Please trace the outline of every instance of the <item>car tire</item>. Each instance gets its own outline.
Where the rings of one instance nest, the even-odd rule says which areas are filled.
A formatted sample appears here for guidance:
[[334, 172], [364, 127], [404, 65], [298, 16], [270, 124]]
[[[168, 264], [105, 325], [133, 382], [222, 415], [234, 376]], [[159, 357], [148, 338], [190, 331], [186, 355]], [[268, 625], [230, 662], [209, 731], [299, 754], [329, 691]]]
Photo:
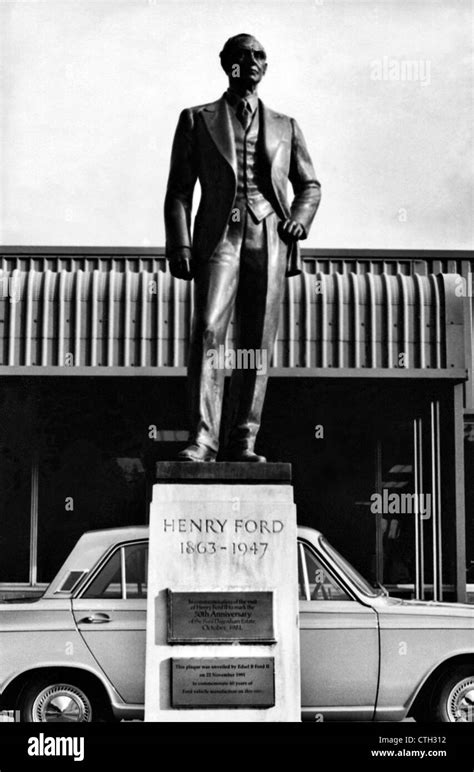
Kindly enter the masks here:
[[51, 674], [38, 677], [26, 684], [22, 691], [19, 702], [20, 720], [26, 722], [78, 723], [105, 720], [105, 713], [104, 706], [99, 699], [93, 688], [76, 677], [71, 679], [61, 674]]
[[459, 667], [442, 677], [435, 690], [432, 698], [429, 718], [431, 721], [447, 723], [456, 722], [474, 722], [474, 664]]

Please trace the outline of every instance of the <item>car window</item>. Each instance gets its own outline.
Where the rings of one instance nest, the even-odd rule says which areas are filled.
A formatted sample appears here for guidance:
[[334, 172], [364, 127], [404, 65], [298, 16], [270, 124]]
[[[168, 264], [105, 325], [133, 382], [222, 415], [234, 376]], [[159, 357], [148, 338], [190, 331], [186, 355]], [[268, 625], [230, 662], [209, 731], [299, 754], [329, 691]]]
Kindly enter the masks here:
[[298, 579], [299, 599], [309, 601], [346, 601], [352, 599], [327, 571], [313, 551], [306, 544], [298, 543]]
[[78, 585], [79, 581], [83, 578], [86, 572], [82, 571], [70, 571], [65, 579], [59, 588], [56, 592], [67, 593], [72, 592], [74, 588]]
[[146, 598], [147, 594], [148, 546], [145, 542], [121, 547], [115, 551], [83, 594], [82, 598], [95, 599], [123, 599]]
[[125, 548], [126, 591], [126, 598], [146, 598], [147, 594], [148, 553], [148, 545], [142, 544], [131, 545]]

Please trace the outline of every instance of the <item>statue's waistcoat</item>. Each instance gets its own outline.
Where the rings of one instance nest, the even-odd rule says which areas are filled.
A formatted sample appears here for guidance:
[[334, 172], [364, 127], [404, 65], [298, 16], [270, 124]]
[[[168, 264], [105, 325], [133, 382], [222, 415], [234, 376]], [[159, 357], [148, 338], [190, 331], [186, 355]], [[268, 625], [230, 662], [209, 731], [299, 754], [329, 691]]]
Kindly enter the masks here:
[[259, 144], [260, 121], [258, 108], [254, 113], [249, 127], [246, 132], [232, 109], [230, 109], [237, 161], [237, 190], [235, 206], [239, 208], [247, 207], [258, 221], [263, 219], [274, 210], [264, 192], [268, 187], [266, 183]]

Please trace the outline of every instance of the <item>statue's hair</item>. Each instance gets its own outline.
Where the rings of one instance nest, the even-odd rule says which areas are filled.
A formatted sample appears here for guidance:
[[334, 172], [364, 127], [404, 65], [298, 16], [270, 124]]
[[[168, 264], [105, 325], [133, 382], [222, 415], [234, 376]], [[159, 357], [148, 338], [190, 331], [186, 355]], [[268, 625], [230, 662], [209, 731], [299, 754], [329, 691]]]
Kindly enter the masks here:
[[240, 39], [245, 38], [254, 38], [254, 36], [247, 33], [240, 33], [236, 35], [231, 37], [226, 41], [222, 50], [219, 55], [222, 67], [227, 72], [233, 64], [232, 58], [235, 51], [236, 45]]

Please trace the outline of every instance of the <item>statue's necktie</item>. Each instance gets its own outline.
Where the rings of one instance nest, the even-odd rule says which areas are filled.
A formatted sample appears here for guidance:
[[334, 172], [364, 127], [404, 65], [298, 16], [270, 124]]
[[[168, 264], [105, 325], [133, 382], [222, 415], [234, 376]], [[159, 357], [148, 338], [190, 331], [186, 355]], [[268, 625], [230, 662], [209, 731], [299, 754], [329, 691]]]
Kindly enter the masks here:
[[252, 112], [249, 103], [244, 99], [239, 102], [236, 113], [238, 118], [244, 129], [246, 131], [250, 125], [252, 118]]

